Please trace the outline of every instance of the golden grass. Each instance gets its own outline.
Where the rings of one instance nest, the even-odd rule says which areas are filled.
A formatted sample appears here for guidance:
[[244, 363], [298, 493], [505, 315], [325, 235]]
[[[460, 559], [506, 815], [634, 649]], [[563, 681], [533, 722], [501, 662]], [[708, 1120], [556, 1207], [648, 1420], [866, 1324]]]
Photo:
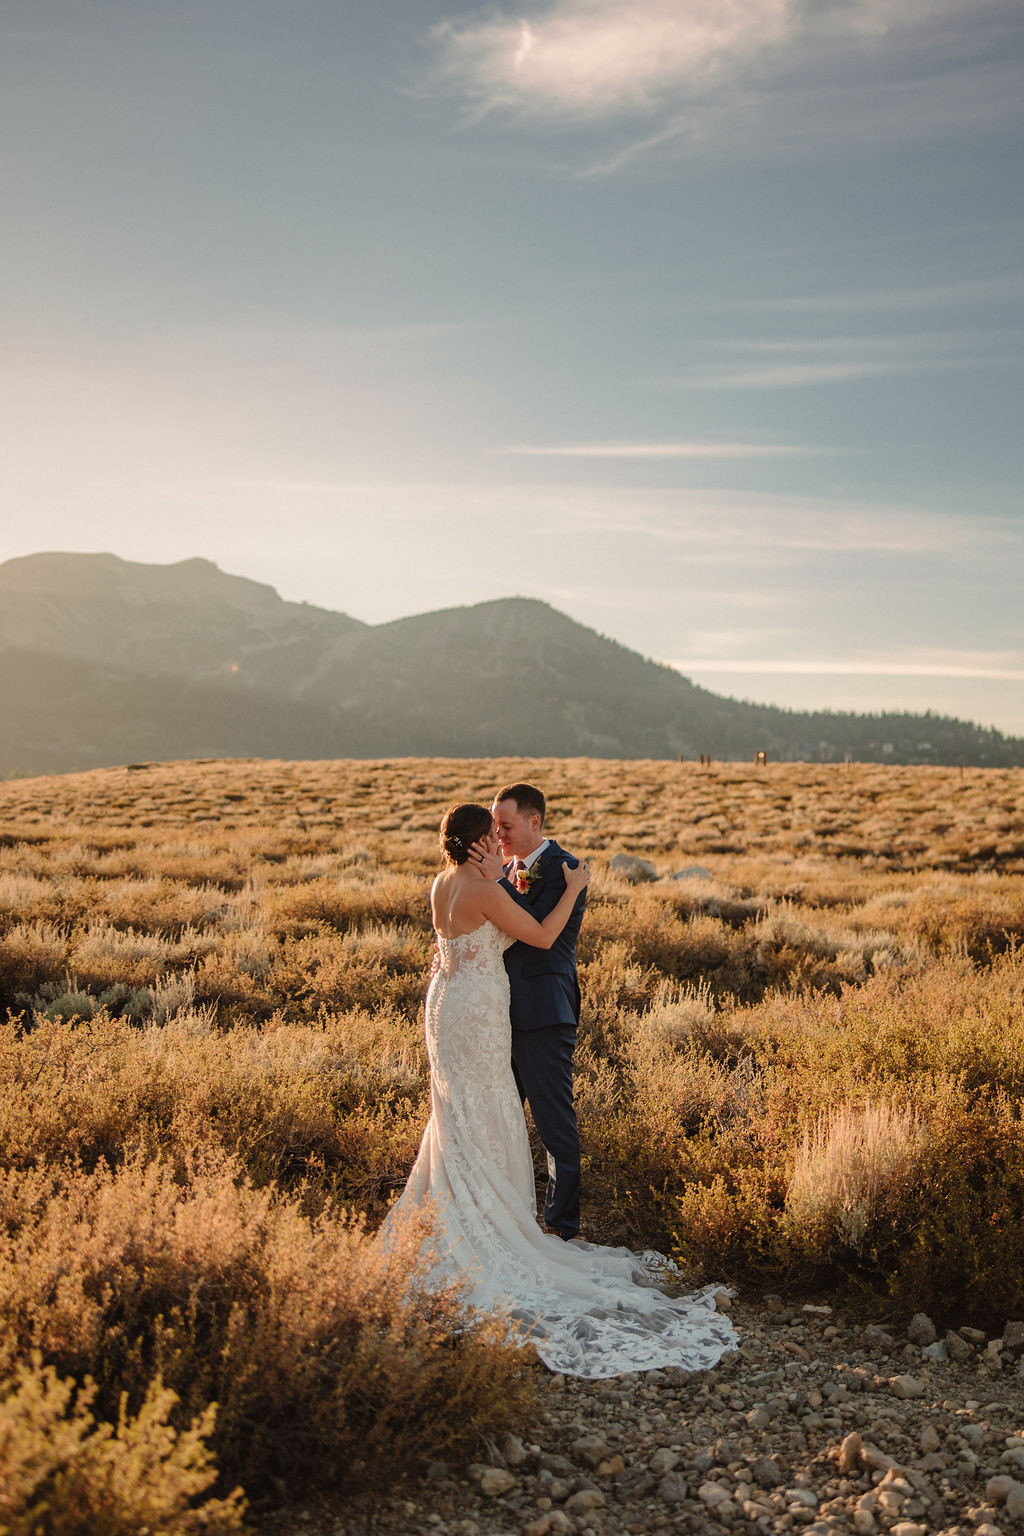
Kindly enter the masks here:
[[[0, 1362], [0, 1459], [21, 1499], [0, 1520], [26, 1532], [53, 1488], [78, 1521], [39, 1530], [89, 1529], [89, 1498], [114, 1500], [125, 1529], [158, 1522], [126, 1489], [110, 1495], [103, 1466], [133, 1434], [132, 1467], [159, 1454], [176, 1514], [159, 1515], [169, 1532], [236, 1528], [235, 1480], [255, 1497], [320, 1478], [360, 1483], [397, 1457], [408, 1463], [496, 1431], [528, 1391], [528, 1364], [494, 1322], [469, 1317], [456, 1293], [427, 1293], [417, 1251], [387, 1261], [367, 1239], [407, 1175], [429, 1108], [420, 1010], [432, 951], [427, 896], [441, 811], [454, 799], [487, 800], [498, 783], [529, 776], [549, 789], [551, 832], [597, 867], [579, 951], [585, 1004], [577, 1061], [588, 1236], [670, 1249], [698, 1274], [869, 1291], [873, 1306], [1000, 1325], [1024, 1303], [1024, 772], [623, 762], [396, 762], [163, 764], [0, 785], [0, 1014], [0, 1305], [6, 1347]], [[634, 887], [608, 868], [617, 851], [649, 858], [662, 879]], [[65, 1461], [41, 1455], [58, 1422], [69, 1427]], [[215, 1454], [222, 1483], [203, 1482]]]
[[820, 1115], [814, 1126], [804, 1130], [787, 1191], [785, 1208], [798, 1227], [836, 1224], [843, 1241], [860, 1253], [866, 1234], [878, 1215], [902, 1202], [905, 1191], [917, 1187], [927, 1152], [928, 1133], [914, 1110], [886, 1099], [878, 1102], [868, 1100], [861, 1104], [843, 1103]]

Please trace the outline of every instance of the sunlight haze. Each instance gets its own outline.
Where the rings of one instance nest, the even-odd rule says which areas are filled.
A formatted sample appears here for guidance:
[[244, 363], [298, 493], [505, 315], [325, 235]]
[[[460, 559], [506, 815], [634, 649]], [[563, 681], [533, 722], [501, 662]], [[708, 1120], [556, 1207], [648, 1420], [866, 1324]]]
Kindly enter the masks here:
[[1024, 511], [1021, 494], [1024, 11], [1017, 0], [735, 0], [561, 0], [513, 6], [403, 0], [381, 7], [311, 0], [35, 1], [0, 16], [2, 143], [0, 561], [42, 550], [105, 551], [143, 563], [203, 557], [282, 593], [371, 622], [500, 597], [533, 596], [717, 692], [799, 708], [936, 710], [1024, 735]]

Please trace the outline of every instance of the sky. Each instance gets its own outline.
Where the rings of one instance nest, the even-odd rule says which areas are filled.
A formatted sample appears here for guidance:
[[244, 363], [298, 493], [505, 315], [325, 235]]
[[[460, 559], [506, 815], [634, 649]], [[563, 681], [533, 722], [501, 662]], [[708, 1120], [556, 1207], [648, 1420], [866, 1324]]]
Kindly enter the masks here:
[[159, 564], [195, 556], [369, 623], [506, 596], [531, 596], [724, 694], [800, 708], [936, 710], [1024, 735], [1024, 387], [1024, 5], [1015, 0], [434, 0], [8, 0], [0, 12], [0, 561], [41, 550], [108, 551]]

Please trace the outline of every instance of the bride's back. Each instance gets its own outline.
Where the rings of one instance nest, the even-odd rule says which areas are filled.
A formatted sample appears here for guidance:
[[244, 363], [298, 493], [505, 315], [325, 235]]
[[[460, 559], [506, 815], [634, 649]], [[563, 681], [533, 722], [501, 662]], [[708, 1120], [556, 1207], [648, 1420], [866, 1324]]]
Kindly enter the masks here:
[[454, 869], [442, 871], [434, 880], [431, 890], [431, 908], [433, 925], [438, 934], [447, 939], [459, 937], [476, 931], [486, 919], [480, 905], [482, 883], [479, 874], [474, 871], [464, 873], [465, 865]]

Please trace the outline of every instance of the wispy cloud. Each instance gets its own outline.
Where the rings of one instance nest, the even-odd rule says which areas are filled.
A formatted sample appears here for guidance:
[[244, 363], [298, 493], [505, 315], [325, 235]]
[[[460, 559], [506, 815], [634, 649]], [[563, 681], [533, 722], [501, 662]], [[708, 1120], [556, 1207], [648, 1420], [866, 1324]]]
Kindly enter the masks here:
[[551, 445], [513, 445], [497, 450], [501, 455], [547, 458], [614, 460], [673, 459], [743, 459], [800, 457], [820, 450], [791, 445], [726, 442], [672, 442], [668, 443], [594, 443]]
[[909, 660], [875, 661], [854, 658], [839, 660], [797, 659], [753, 657], [735, 658], [720, 660], [703, 658], [670, 660], [666, 664], [684, 673], [795, 676], [906, 677], [985, 679], [1008, 681], [1024, 681], [1024, 665], [991, 665], [969, 661], [957, 662], [922, 663]]
[[588, 117], [649, 109], [685, 82], [702, 81], [785, 40], [793, 30], [796, 8], [793, 0], [691, 0], [685, 7], [676, 0], [557, 0], [525, 19], [509, 19], [497, 12], [485, 21], [445, 22], [433, 30], [448, 75], [482, 111], [500, 107], [549, 116]]
[[1020, 22], [1014, 0], [835, 0], [827, 6], [809, 6], [797, 0], [552, 0], [511, 16], [495, 9], [483, 18], [444, 22], [432, 30], [442, 77], [468, 104], [475, 119], [497, 111], [525, 120], [568, 124], [629, 123], [632, 135], [590, 167], [590, 174], [614, 173], [630, 161], [681, 140], [690, 144], [744, 125], [766, 144], [765, 105], [778, 107], [767, 136], [805, 147], [824, 136], [887, 141], [896, 135], [990, 126], [996, 117], [1020, 112], [1019, 76], [1006, 56], [1006, 38]]
[[[770, 299], [759, 298], [729, 305], [735, 309], [800, 314], [853, 314], [877, 312], [925, 312], [929, 310], [961, 310], [965, 307], [980, 307], [1018, 302], [1024, 299], [1024, 274], [1014, 273], [946, 283], [852, 291], [848, 289], [815, 294], [800, 294]], [[1024, 236], [1024, 227], [1018, 225], [1009, 227]], [[915, 243], [924, 243], [924, 237], [915, 236]]]
[[[734, 569], [738, 558], [789, 569], [798, 557], [856, 555], [961, 560], [981, 544], [1006, 566], [1019, 562], [1024, 544], [1024, 525], [1014, 519], [972, 515], [955, 516], [900, 502], [868, 503], [849, 498], [800, 496], [751, 490], [558, 483], [497, 485], [487, 482], [486, 495], [490, 516], [550, 540], [556, 530], [578, 548], [582, 538], [627, 539], [631, 549], [644, 548], [652, 561], [673, 552], [696, 564]], [[250, 478], [232, 477], [206, 482], [204, 495], [226, 504], [256, 507], [314, 506], [350, 515], [393, 537], [396, 529], [421, 524], [471, 532], [479, 526], [482, 489], [480, 483], [358, 480], [341, 475]]]
[[906, 333], [882, 336], [840, 336], [775, 340], [753, 339], [725, 343], [725, 351], [745, 354], [741, 363], [716, 363], [673, 378], [672, 383], [686, 387], [731, 389], [791, 388], [818, 384], [1006, 365], [1020, 362], [1021, 336], [1012, 329], [998, 332], [966, 329], [935, 333]]

